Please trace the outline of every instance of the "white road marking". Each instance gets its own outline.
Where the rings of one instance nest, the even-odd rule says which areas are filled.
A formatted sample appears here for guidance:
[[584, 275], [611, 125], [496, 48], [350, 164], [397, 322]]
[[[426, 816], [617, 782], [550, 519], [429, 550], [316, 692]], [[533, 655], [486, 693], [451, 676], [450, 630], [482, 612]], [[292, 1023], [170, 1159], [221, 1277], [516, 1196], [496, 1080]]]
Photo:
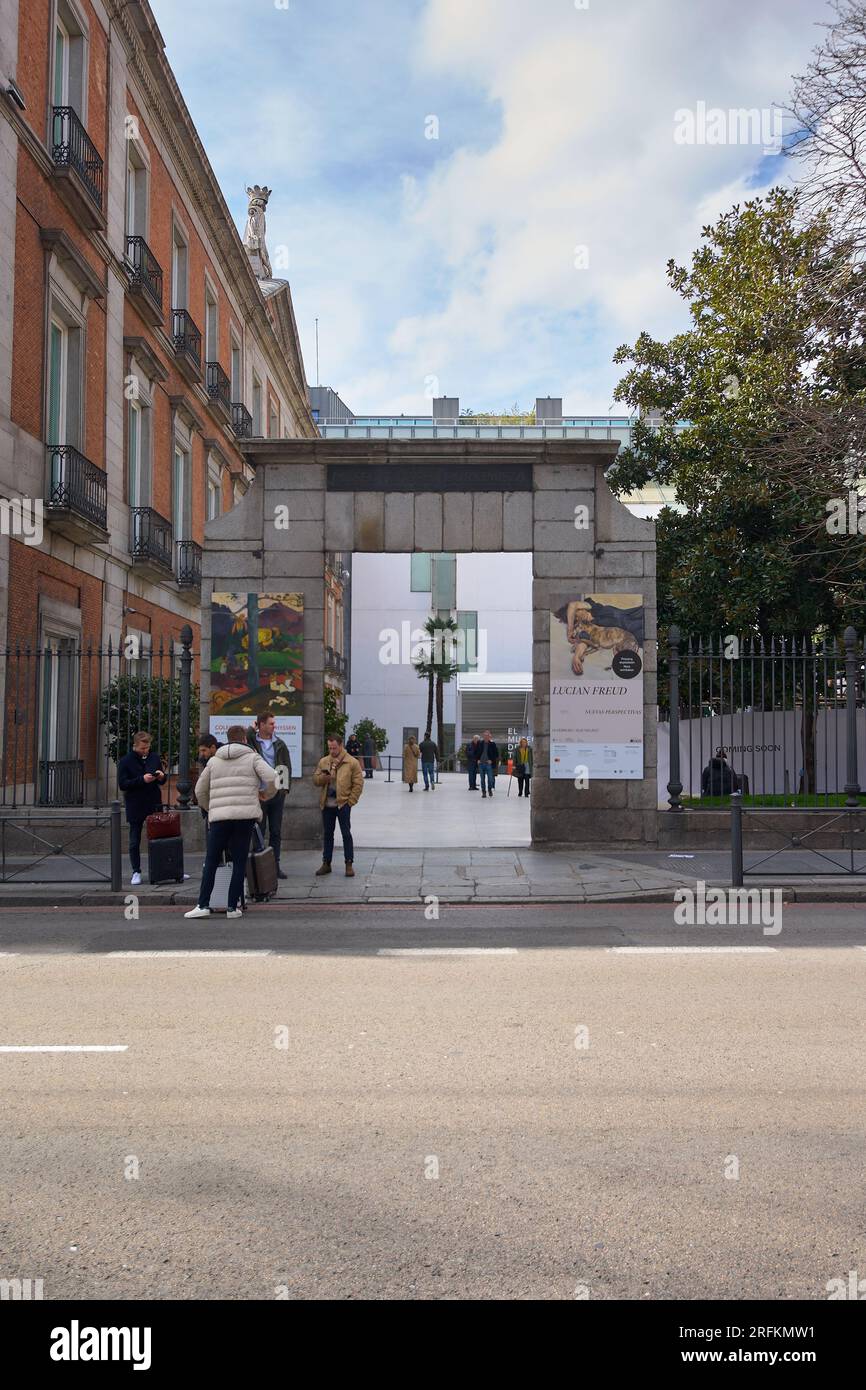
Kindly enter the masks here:
[[712, 954], [775, 953], [778, 948], [770, 946], [617, 946], [607, 948], [611, 953], [628, 954], [668, 954], [672, 953], [683, 954]]
[[130, 951], [111, 951], [104, 954], [111, 958], [142, 959], [187, 958], [261, 957], [273, 954], [270, 950], [214, 950], [200, 949], [198, 950], [152, 950]]
[[7, 1045], [0, 1045], [0, 1053], [45, 1053], [124, 1052], [128, 1050], [128, 1045], [23, 1045], [19, 1046]]
[[378, 956], [398, 957], [409, 956], [469, 956], [492, 955], [514, 955], [518, 953], [516, 948], [448, 947], [429, 947], [425, 948], [381, 948], [376, 951]]

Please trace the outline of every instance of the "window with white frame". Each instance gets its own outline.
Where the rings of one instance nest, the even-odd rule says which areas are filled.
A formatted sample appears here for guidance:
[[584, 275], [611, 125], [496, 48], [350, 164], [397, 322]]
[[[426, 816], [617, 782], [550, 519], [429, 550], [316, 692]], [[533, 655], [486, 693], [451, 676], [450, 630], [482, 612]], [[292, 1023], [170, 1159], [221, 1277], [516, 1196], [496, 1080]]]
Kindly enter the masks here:
[[148, 172], [145, 160], [136, 142], [130, 139], [127, 144], [126, 199], [126, 235], [147, 238], [148, 226]]
[[218, 362], [218, 303], [216, 294], [207, 280], [205, 290], [205, 362]]
[[128, 504], [133, 507], [151, 506], [152, 472], [151, 468], [152, 408], [148, 398], [140, 394], [137, 398], [129, 401], [127, 450]]
[[222, 469], [218, 459], [211, 456], [208, 461], [207, 486], [207, 520], [213, 520], [222, 513]]
[[[87, 85], [86, 76], [87, 42], [87, 27], [85, 18], [70, 0], [57, 0], [54, 9], [54, 22], [51, 58], [51, 90], [53, 107], [71, 107], [86, 126]], [[56, 120], [52, 122], [55, 140], [61, 139], [60, 128]]]
[[191, 540], [191, 515], [192, 511], [191, 480], [191, 447], [183, 440], [176, 438], [174, 443], [172, 489], [172, 522], [175, 541]]
[[[83, 324], [61, 295], [52, 291], [49, 296], [47, 339], [45, 426], [46, 443], [57, 448], [68, 445], [80, 448], [83, 435], [82, 420]], [[51, 454], [52, 486], [58, 483], [62, 455]]]
[[279, 413], [277, 404], [273, 399], [269, 397], [269, 422], [268, 433], [270, 438], [279, 438]]
[[230, 354], [231, 360], [231, 398], [233, 403], [243, 403], [242, 375], [242, 355], [240, 343], [232, 329]]
[[186, 309], [188, 305], [188, 245], [184, 233], [178, 225], [174, 222], [172, 233], [172, 274], [171, 278], [172, 296], [172, 308], [176, 310]]
[[254, 436], [261, 437], [263, 433], [262, 424], [262, 384], [257, 375], [253, 372], [252, 403], [253, 427], [252, 432]]

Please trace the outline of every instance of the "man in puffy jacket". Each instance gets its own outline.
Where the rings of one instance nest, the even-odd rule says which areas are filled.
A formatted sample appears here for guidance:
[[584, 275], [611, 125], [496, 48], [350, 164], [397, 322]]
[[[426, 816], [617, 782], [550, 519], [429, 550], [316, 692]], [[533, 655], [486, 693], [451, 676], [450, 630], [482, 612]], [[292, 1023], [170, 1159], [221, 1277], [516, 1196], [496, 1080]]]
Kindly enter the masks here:
[[207, 850], [197, 906], [184, 914], [188, 919], [210, 916], [210, 899], [218, 865], [224, 850], [229, 849], [233, 868], [227, 903], [227, 917], [241, 917], [240, 903], [252, 831], [261, 814], [261, 804], [276, 793], [279, 784], [275, 771], [258, 752], [249, 747], [245, 727], [236, 724], [227, 730], [228, 742], [209, 759], [196, 784], [196, 799], [208, 814]]
[[132, 871], [131, 884], [137, 887], [141, 882], [141, 864], [140, 847], [142, 828], [147, 816], [161, 808], [162, 800], [162, 787], [167, 779], [159, 756], [152, 748], [151, 733], [142, 730], [135, 733], [131, 750], [118, 763], [118, 785], [125, 797], [126, 817], [129, 828], [129, 855]]

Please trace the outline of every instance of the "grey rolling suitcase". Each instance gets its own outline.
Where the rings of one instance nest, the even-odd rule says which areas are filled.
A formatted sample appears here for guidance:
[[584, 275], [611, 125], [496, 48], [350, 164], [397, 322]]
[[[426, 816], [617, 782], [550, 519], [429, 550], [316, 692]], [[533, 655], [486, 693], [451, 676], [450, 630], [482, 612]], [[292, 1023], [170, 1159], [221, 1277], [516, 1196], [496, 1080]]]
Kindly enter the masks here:
[[225, 913], [228, 909], [228, 895], [233, 869], [231, 865], [222, 865], [217, 868], [209, 905], [212, 912], [218, 912]]

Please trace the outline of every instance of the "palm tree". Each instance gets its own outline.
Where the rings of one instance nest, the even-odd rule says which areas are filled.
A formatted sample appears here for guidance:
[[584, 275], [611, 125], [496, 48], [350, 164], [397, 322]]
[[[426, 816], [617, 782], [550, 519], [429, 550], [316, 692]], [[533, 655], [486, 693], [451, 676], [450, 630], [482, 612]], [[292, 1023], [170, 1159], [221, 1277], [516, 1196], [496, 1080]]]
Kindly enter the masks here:
[[451, 659], [453, 649], [450, 637], [458, 631], [456, 622], [450, 616], [446, 617], [432, 616], [425, 622], [424, 629], [430, 639], [429, 651], [415, 663], [419, 678], [428, 680], [428, 699], [425, 732], [432, 732], [433, 724], [434, 692], [436, 713], [436, 742], [442, 754], [442, 732], [444, 720], [444, 685], [452, 679], [459, 669]]

